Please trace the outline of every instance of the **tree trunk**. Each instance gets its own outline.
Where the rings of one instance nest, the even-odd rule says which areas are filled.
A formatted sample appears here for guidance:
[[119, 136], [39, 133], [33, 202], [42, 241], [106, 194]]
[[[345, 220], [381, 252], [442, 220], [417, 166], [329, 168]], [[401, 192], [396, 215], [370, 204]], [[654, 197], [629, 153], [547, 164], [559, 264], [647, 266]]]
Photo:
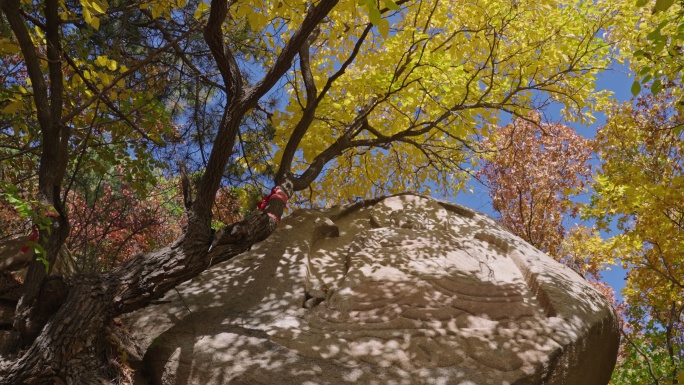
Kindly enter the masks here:
[[112, 373], [106, 373], [107, 364], [105, 350], [107, 346], [105, 328], [112, 319], [112, 310], [113, 286], [110, 279], [100, 276], [80, 277], [75, 279], [65, 303], [49, 321], [29, 349], [8, 368], [0, 372], [0, 384], [100, 384], [110, 382]]

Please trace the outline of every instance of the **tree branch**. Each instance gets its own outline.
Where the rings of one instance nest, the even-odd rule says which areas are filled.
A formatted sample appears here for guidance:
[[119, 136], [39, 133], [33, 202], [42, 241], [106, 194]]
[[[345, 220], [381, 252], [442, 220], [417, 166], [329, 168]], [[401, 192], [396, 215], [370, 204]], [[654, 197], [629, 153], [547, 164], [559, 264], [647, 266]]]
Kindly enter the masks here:
[[147, 8], [140, 11], [147, 16], [154, 24], [167, 42], [172, 43], [172, 47], [175, 53], [195, 74], [199, 78], [206, 83], [223, 91], [226, 92], [225, 86], [219, 84], [208, 77], [189, 59], [184, 51], [180, 47], [177, 40], [175, 40], [159, 19], [153, 19], [152, 14]]
[[358, 133], [368, 124], [367, 117], [370, 112], [376, 105], [376, 99], [372, 98], [362, 109], [354, 120], [348, 126], [345, 130], [345, 134], [341, 136], [332, 144], [326, 149], [316, 156], [310, 165], [301, 176], [293, 179], [293, 191], [300, 191], [308, 187], [319, 175], [326, 163], [342, 153], [346, 149], [352, 147], [351, 143], [354, 133]]
[[[327, 93], [336, 79], [343, 75], [347, 68], [351, 65], [358, 54], [363, 43], [372, 28], [372, 24], [367, 25], [362, 34], [355, 44], [353, 51], [341, 66], [339, 70], [328, 79], [322, 91], [314, 99], [310, 99], [309, 87], [307, 84], [307, 104], [302, 117], [293, 131], [283, 153], [278, 171], [275, 178], [276, 182], [283, 178], [290, 171], [293, 159], [301, 141], [308, 130], [315, 117], [315, 113], [316, 109]], [[308, 49], [306, 52], [306, 69], [308, 66]], [[313, 89], [315, 92], [315, 85], [312, 78]], [[306, 76], [304, 74], [305, 86], [307, 82]], [[306, 70], [302, 64], [302, 73]]]
[[222, 27], [227, 15], [229, 7], [234, 3], [234, 0], [212, 0], [210, 7], [209, 17], [203, 32], [205, 40], [216, 62], [224, 82], [228, 99], [228, 104], [234, 103], [241, 98], [244, 91], [242, 78], [236, 61], [231, 51], [226, 49], [223, 39], [223, 32]]
[[[45, 4], [46, 22], [46, 30], [45, 34], [47, 46], [47, 55], [50, 85], [50, 118], [55, 122], [59, 122], [61, 119], [63, 103], [62, 104], [63, 94], [62, 52], [59, 31], [59, 27], [61, 20], [59, 14], [59, 4], [58, 0], [47, 0]], [[59, 124], [55, 124], [53, 128], [59, 130]]]
[[155, 141], [141, 129], [113, 103], [106, 93], [102, 92], [89, 80], [83, 75], [83, 71], [81, 71], [73, 60], [65, 54], [64, 57], [67, 62], [81, 79], [89, 90], [99, 97], [99, 100], [107, 106], [110, 110], [110, 111], [116, 115], [143, 138], [158, 145], [162, 144]]
[[241, 121], [246, 112], [258, 105], [258, 100], [270, 90], [291, 66], [295, 56], [314, 30], [338, 2], [338, 0], [323, 0], [317, 5], [311, 8], [300, 26], [285, 46], [273, 65], [262, 79], [253, 87], [247, 90], [244, 89], [239, 69], [231, 52], [224, 49], [221, 26], [226, 17], [229, 4], [222, 0], [212, 0], [209, 19], [204, 31], [206, 41], [212, 52], [226, 83], [229, 100], [224, 110], [224, 114], [197, 195], [193, 212], [193, 218], [187, 229], [195, 234], [206, 233], [211, 216], [211, 209], [227, 162], [232, 154]]
[[19, 44], [33, 89], [33, 96], [37, 111], [37, 118], [42, 129], [45, 131], [49, 130], [50, 125], [50, 104], [48, 98], [48, 89], [44, 79], [36, 49], [20, 14], [21, 5], [19, 0], [3, 0], [0, 4], [10, 26], [15, 35]]
[[112, 82], [105, 86], [97, 93], [78, 106], [74, 107], [74, 109], [61, 119], [61, 123], [66, 123], [87, 108], [97, 100], [101, 99], [101, 95], [103, 95], [110, 91], [116, 84], [119, 81], [137, 72], [138, 69], [149, 63], [159, 55], [171, 47], [188, 36], [193, 32], [199, 29], [201, 26], [196, 26], [184, 33], [173, 41], [153, 51], [144, 59], [130, 66], [128, 70], [120, 74], [113, 79]]
[[310, 35], [318, 25], [328, 14], [338, 2], [340, 0], [321, 0], [318, 4], [311, 8], [300, 26], [294, 33], [277, 58], [272, 66], [260, 81], [246, 92], [244, 104], [249, 108], [254, 107], [260, 98], [268, 92], [287, 71], [290, 67], [295, 56], [305, 44]]
[[621, 330], [622, 335], [623, 335], [636, 351], [643, 357], [647, 364], [648, 368], [649, 375], [650, 375], [654, 382], [654, 385], [659, 385], [659, 381], [655, 374], [654, 374], [652, 366], [651, 361], [647, 355], [632, 341], [624, 330]]

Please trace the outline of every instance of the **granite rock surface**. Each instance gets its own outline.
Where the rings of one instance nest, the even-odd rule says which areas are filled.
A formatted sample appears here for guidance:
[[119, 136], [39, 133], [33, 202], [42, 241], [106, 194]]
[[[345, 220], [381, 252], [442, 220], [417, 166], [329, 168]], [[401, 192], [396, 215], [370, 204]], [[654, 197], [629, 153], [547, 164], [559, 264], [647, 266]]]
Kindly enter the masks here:
[[607, 385], [615, 362], [619, 340], [617, 318], [609, 303], [585, 279], [518, 238], [489, 217], [466, 208], [419, 195], [406, 194], [361, 202], [350, 206], [320, 211], [300, 210], [281, 222], [273, 236], [232, 260], [216, 266], [167, 294], [162, 302], [129, 315], [124, 320], [145, 352], [139, 382], [157, 384], [376, 384]]

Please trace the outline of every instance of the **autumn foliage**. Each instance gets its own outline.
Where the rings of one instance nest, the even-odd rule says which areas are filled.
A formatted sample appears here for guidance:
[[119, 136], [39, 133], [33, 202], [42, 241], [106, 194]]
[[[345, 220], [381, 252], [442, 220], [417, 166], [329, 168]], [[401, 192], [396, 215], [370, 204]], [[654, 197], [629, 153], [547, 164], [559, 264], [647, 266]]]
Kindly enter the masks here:
[[598, 220], [599, 228], [619, 230], [601, 244], [596, 244], [586, 250], [588, 254], [601, 254], [619, 245], [621, 249], [615, 258], [627, 272], [626, 286], [622, 293], [626, 304], [623, 346], [620, 361], [614, 375], [615, 383], [677, 384], [684, 381], [682, 362], [684, 357], [684, 259], [682, 252], [684, 248], [684, 138], [679, 127], [683, 122], [676, 97], [669, 92], [658, 95], [642, 95], [632, 104], [627, 103], [614, 106], [610, 112], [608, 123], [597, 132], [596, 149], [601, 161], [593, 184], [594, 194], [584, 216]]
[[[36, 382], [37, 373], [53, 373], [55, 381], [81, 383], [111, 378], [104, 368], [117, 360], [101, 352], [114, 351], [99, 339], [114, 317], [145, 306], [214, 263], [230, 259], [271, 234], [284, 210], [283, 202], [270, 204], [263, 211], [253, 209], [261, 194], [274, 186], [287, 187], [291, 205], [335, 204], [402, 190], [437, 191], [453, 197], [466, 185], [471, 160], [483, 161], [477, 176], [486, 184], [503, 223], [523, 238], [584, 274], [596, 276], [604, 264], [621, 262], [629, 272], [625, 315], [631, 348], [623, 348], [624, 371], [617, 371], [621, 383], [673, 383], [682, 362], [683, 191], [681, 121], [675, 95], [668, 99], [642, 98], [636, 105], [615, 106], [594, 147], [602, 163], [595, 176], [593, 199], [582, 215], [597, 220], [599, 227], [567, 229], [567, 218], [579, 214], [575, 196], [589, 186], [591, 144], [564, 124], [542, 122], [538, 113], [553, 102], [564, 105], [565, 116], [585, 125], [609, 104], [609, 92], [594, 91], [598, 74], [615, 62], [630, 59], [638, 68], [637, 87], [676, 91], [681, 71], [681, 3], [634, 0], [440, 1], [430, 0], [208, 1], [0, 0], [0, 187], [0, 239], [14, 239], [39, 224], [44, 260], [31, 262], [11, 333], [19, 343], [9, 349], [13, 360], [0, 368], [0, 383]], [[58, 278], [50, 270], [65, 247], [74, 255], [79, 272], [64, 282], [74, 294], [44, 311], [40, 307], [42, 285]], [[181, 191], [180, 164], [196, 175], [189, 191]], [[604, 240], [600, 232], [613, 222], [620, 233]], [[231, 230], [224, 239], [214, 239], [214, 231], [228, 225]], [[518, 117], [509, 124], [495, 127], [503, 115]], [[95, 341], [86, 350], [79, 341]]]
[[561, 247], [566, 231], [566, 216], [575, 217], [578, 212], [578, 206], [572, 199], [572, 195], [582, 192], [587, 183], [591, 169], [588, 162], [592, 153], [590, 141], [577, 134], [574, 129], [560, 123], [541, 123], [539, 114], [533, 114], [525, 118], [517, 118], [510, 124], [494, 128], [485, 143], [488, 152], [482, 165], [477, 174], [487, 187], [495, 211], [499, 213], [499, 220], [513, 232], [540, 249], [558, 258], [562, 255]]
[[100, 181], [88, 189], [71, 194], [67, 204], [68, 209], [74, 220], [70, 235], [66, 242], [66, 246], [77, 259], [76, 263], [79, 271], [88, 272], [107, 270], [135, 254], [152, 250], [171, 241], [180, 234], [181, 229], [182, 211], [178, 210], [178, 197], [168, 193], [169, 186], [151, 191], [146, 200], [141, 200], [131, 189], [129, 185], [123, 184], [115, 186], [106, 181]]

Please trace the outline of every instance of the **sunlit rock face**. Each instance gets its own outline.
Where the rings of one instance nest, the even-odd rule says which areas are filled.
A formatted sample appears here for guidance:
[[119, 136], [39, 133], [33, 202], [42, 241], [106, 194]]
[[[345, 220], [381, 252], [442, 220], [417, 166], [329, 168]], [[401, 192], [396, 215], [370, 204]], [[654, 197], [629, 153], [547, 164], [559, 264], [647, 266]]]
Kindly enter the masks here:
[[143, 364], [150, 382], [156, 384], [473, 384], [547, 384], [580, 385], [607, 384], [616, 359], [619, 337], [615, 313], [605, 299], [584, 279], [515, 236], [488, 217], [460, 206], [416, 195], [399, 195], [323, 211], [299, 211], [280, 223], [278, 230], [267, 240], [232, 261], [213, 268], [167, 295], [163, 303], [135, 313], [126, 321], [147, 350]]

